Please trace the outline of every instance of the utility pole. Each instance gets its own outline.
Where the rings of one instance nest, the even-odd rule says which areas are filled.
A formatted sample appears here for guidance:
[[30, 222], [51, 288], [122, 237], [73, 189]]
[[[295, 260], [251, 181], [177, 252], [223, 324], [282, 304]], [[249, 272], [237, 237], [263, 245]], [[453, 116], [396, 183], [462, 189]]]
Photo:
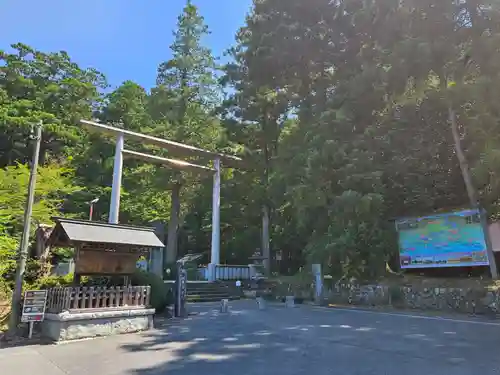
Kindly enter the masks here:
[[15, 286], [12, 298], [11, 314], [9, 324], [9, 334], [13, 335], [16, 331], [20, 313], [20, 307], [22, 296], [22, 287], [28, 253], [28, 249], [29, 241], [32, 212], [35, 194], [36, 179], [42, 135], [42, 122], [40, 121], [36, 126], [35, 136], [31, 135], [31, 139], [36, 141], [32, 157], [31, 167], [29, 181], [28, 194], [24, 216], [24, 225], [19, 253], [18, 252], [17, 266], [15, 280]]

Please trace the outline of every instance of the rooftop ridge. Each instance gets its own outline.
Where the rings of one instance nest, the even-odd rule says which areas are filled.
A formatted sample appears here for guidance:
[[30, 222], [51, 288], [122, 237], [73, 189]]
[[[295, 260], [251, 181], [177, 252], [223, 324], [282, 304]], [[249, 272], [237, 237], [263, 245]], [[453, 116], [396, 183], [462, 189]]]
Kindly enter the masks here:
[[61, 222], [61, 223], [65, 222], [85, 225], [94, 226], [108, 227], [115, 228], [120, 228], [145, 231], [155, 232], [155, 227], [145, 227], [127, 224], [115, 224], [96, 221], [83, 220], [67, 218], [59, 217], [53, 217], [50, 219], [57, 223]]

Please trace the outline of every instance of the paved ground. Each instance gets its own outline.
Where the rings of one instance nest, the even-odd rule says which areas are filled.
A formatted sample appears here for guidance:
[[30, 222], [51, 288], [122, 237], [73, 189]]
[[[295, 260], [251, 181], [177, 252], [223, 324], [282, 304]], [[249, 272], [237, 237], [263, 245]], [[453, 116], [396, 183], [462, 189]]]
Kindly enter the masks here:
[[6, 349], [0, 350], [0, 373], [7, 375], [86, 375], [90, 374], [109, 375], [197, 375], [201, 374], [238, 375], [314, 374], [375, 375], [448, 375], [500, 374], [500, 323], [469, 320], [446, 320], [430, 317], [318, 308], [305, 306], [292, 309], [273, 307], [260, 312], [251, 301], [232, 302], [232, 314], [219, 315], [213, 305], [197, 306], [199, 314], [187, 320], [169, 324], [149, 332], [65, 344]]

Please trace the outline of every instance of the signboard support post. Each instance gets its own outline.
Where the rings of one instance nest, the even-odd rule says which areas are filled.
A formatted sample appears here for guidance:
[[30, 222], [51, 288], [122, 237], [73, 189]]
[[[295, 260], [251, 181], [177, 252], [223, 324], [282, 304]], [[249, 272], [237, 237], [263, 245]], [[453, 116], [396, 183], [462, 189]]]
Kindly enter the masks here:
[[27, 322], [29, 326], [28, 338], [31, 339], [33, 334], [34, 322], [40, 322], [44, 320], [45, 311], [48, 292], [47, 290], [31, 290], [25, 292], [21, 320], [23, 322]]
[[488, 261], [490, 269], [492, 279], [497, 280], [498, 278], [498, 272], [492, 246], [488, 223], [485, 210], [479, 209], [479, 213], [482, 227], [484, 235], [486, 248], [487, 252]]
[[31, 321], [29, 323], [29, 331], [28, 338], [30, 339], [32, 338], [33, 330], [34, 323], [35, 322]]

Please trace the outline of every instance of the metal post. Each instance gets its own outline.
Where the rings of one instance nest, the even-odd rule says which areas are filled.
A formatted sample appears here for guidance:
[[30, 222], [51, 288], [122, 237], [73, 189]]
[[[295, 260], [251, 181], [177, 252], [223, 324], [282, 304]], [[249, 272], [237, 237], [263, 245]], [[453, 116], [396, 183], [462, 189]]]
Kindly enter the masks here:
[[114, 164], [113, 171], [113, 179], [111, 197], [109, 215], [109, 224], [118, 224], [119, 218], [120, 195], [122, 178], [123, 157], [124, 139], [124, 134], [120, 133], [117, 137], [115, 152]]
[[24, 225], [17, 263], [14, 292], [12, 298], [11, 314], [9, 324], [9, 333], [14, 334], [17, 328], [17, 327], [22, 296], [22, 287], [28, 253], [29, 240], [32, 212], [35, 195], [36, 180], [42, 134], [42, 124], [40, 121], [36, 127], [36, 132], [35, 139], [36, 141], [32, 157], [32, 161], [30, 175], [29, 179], [28, 194], [24, 216], [23, 226]]
[[220, 169], [220, 159], [216, 158], [214, 161], [214, 169], [215, 169], [213, 185], [213, 194], [212, 217], [212, 230], [211, 253], [211, 267], [209, 267], [210, 272], [209, 277], [209, 281], [215, 281], [216, 277], [215, 273], [216, 271], [216, 267], [220, 262], [220, 184], [221, 180]]
[[33, 330], [34, 322], [30, 321], [32, 322], [29, 322], [29, 331], [28, 338], [31, 339], [33, 334]]

